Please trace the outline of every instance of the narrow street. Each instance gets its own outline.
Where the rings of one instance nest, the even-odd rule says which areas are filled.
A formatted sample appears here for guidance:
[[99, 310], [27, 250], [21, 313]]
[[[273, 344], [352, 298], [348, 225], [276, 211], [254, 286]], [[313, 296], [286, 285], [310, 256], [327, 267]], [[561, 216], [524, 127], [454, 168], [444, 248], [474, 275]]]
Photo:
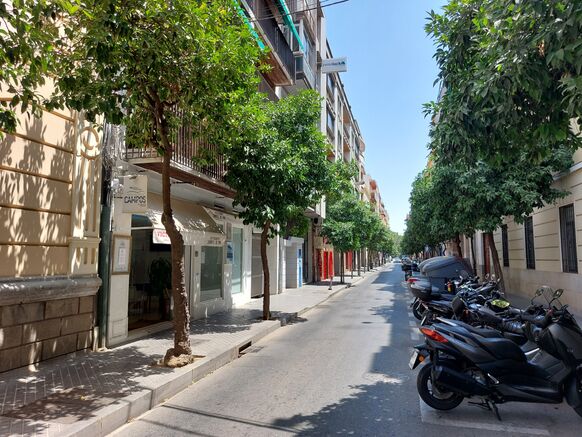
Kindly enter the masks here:
[[572, 436], [578, 434], [573, 430], [582, 420], [566, 405], [505, 404], [499, 407], [503, 422], [497, 421], [492, 413], [464, 403], [454, 411], [440, 414], [420, 402], [416, 390], [416, 372], [409, 371], [408, 364], [411, 346], [419, 342], [416, 325], [408, 309], [409, 297], [401, 285], [402, 273], [398, 263], [372, 275], [313, 310], [294, 323], [280, 330], [248, 349], [240, 359], [198, 382], [180, 394], [117, 431], [118, 436], [173, 435], [225, 436], [307, 435], [451, 436]]

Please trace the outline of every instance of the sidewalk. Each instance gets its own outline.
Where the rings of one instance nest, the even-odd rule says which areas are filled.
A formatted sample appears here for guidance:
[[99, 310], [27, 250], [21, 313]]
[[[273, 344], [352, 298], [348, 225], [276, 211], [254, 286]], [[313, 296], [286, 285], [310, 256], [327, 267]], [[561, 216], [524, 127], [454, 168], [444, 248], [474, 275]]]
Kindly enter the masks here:
[[191, 323], [191, 340], [193, 353], [204, 357], [183, 368], [174, 369], [152, 366], [154, 361], [162, 358], [166, 350], [173, 342], [172, 332], [168, 331], [106, 351], [82, 353], [61, 357], [41, 363], [36, 371], [18, 369], [0, 374], [0, 435], [93, 436], [105, 435], [169, 398], [203, 377], [237, 358], [242, 350], [369, 274], [360, 277], [346, 278], [346, 284], [340, 284], [337, 276], [331, 291], [328, 282], [286, 290], [283, 294], [271, 296], [271, 312], [278, 320], [262, 321], [262, 299], [255, 300], [230, 312], [222, 313]]

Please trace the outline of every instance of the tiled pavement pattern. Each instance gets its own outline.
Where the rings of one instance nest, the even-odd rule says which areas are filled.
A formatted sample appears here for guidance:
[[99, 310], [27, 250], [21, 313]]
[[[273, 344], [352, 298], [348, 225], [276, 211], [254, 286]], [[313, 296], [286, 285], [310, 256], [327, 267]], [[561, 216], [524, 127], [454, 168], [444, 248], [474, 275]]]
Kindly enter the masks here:
[[[83, 353], [57, 358], [43, 363], [34, 371], [27, 368], [18, 369], [0, 374], [0, 436], [24, 435], [41, 436], [65, 435], [79, 431], [79, 422], [86, 421], [99, 415], [98, 411], [109, 405], [123, 402], [123, 398], [148, 390], [152, 391], [149, 407], [161, 402], [164, 389], [157, 399], [154, 390], [170, 385], [182, 376], [192, 377], [181, 373], [182, 369], [168, 369], [152, 365], [155, 360], [160, 359], [172, 342], [171, 332], [168, 331], [106, 351]], [[191, 327], [193, 353], [205, 356], [199, 363], [214, 357], [221, 361], [214, 368], [232, 360], [223, 356], [237, 345], [243, 344], [254, 332], [267, 334], [280, 325], [280, 321], [261, 322], [262, 298], [237, 309], [192, 322]], [[286, 290], [283, 294], [271, 296], [271, 304], [274, 316], [280, 316], [284, 320], [290, 316], [298, 315], [326, 299], [333, 293], [344, 287], [336, 282], [331, 292], [326, 284], [307, 285], [299, 289]], [[359, 280], [346, 278], [346, 283]]]

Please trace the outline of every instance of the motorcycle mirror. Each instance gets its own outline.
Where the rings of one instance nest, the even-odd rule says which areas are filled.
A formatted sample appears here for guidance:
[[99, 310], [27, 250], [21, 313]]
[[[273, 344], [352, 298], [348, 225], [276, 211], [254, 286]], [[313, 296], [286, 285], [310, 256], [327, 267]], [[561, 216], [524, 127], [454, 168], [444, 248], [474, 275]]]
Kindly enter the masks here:
[[554, 291], [554, 293], [553, 298], [556, 299], [560, 298], [562, 295], [564, 291], [563, 289], [558, 289]]
[[460, 276], [463, 280], [468, 278], [469, 276], [468, 272], [464, 270], [461, 270], [460, 272]]

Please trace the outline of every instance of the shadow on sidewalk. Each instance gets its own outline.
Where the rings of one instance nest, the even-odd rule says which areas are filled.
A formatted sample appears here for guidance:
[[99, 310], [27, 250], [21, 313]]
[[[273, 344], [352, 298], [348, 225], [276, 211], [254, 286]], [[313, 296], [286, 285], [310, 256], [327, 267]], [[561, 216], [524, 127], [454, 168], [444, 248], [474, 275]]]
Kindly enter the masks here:
[[[152, 366], [153, 359], [162, 357], [145, 354], [136, 347], [128, 346], [122, 348], [100, 352], [87, 353], [60, 359], [58, 363], [50, 362], [41, 363], [38, 372], [29, 372], [28, 376], [21, 372], [22, 377], [12, 381], [0, 381], [5, 388], [10, 397], [6, 396], [2, 411], [2, 417], [32, 421], [54, 422], [65, 425], [93, 417], [98, 409], [116, 402], [121, 398], [135, 392], [145, 389], [141, 381], [151, 375], [161, 375], [169, 373], [173, 369]], [[35, 433], [41, 432], [42, 424], [35, 423]]]

